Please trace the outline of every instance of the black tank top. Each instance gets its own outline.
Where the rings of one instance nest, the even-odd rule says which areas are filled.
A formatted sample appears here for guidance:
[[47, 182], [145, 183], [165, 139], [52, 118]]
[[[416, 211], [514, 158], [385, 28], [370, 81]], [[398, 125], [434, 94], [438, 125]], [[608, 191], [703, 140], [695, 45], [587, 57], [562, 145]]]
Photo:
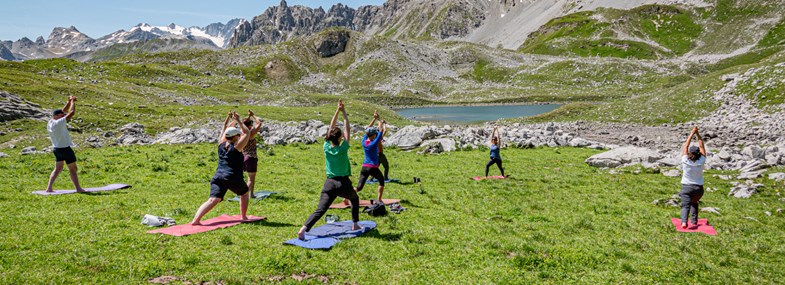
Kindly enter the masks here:
[[228, 148], [224, 146], [229, 142], [225, 142], [218, 145], [218, 166], [214, 177], [221, 179], [238, 178], [242, 179], [243, 169], [243, 160], [244, 158], [242, 152], [236, 150], [234, 144], [229, 144]]

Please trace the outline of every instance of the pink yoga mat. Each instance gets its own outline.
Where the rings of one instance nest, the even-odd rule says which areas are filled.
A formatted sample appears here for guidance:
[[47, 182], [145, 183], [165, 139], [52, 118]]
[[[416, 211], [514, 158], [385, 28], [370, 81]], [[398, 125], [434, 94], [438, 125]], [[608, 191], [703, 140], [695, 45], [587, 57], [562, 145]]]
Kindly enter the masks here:
[[473, 177], [472, 179], [477, 181], [487, 179], [505, 179], [505, 177], [503, 176], [487, 176], [489, 177], [481, 176], [475, 176], [477, 177]]
[[[130, 188], [132, 185], [122, 184], [111, 184], [105, 186], [94, 188], [84, 188], [88, 193], [106, 191], [116, 190]], [[57, 195], [70, 194], [77, 193], [76, 190], [56, 190], [52, 192], [47, 192], [43, 190], [35, 191], [31, 193], [41, 195]]]
[[[175, 236], [185, 236], [187, 235], [205, 232], [221, 228], [225, 228], [237, 225], [243, 223], [240, 219], [240, 215], [231, 216], [224, 214], [214, 218], [201, 221], [202, 225], [194, 226], [187, 224], [179, 225], [147, 231], [147, 233], [155, 234], [157, 233]], [[245, 222], [255, 222], [267, 219], [264, 217], [248, 216], [249, 220]]]
[[672, 218], [672, 223], [675, 227], [678, 232], [699, 232], [704, 233], [708, 235], [716, 235], [717, 233], [715, 229], [712, 226], [708, 225], [707, 219], [699, 219], [697, 225], [692, 224], [688, 222], [688, 226], [685, 230], [681, 228], [681, 220], [678, 218]]
[[[329, 209], [342, 209], [351, 208], [351, 204], [347, 205], [346, 205], [341, 202], [341, 203], [332, 204]], [[393, 203], [397, 203], [401, 201], [400, 199], [382, 199], [383, 203], [386, 205], [392, 204]], [[370, 204], [372, 203], [368, 200], [360, 200], [360, 207], [364, 207], [372, 205]]]

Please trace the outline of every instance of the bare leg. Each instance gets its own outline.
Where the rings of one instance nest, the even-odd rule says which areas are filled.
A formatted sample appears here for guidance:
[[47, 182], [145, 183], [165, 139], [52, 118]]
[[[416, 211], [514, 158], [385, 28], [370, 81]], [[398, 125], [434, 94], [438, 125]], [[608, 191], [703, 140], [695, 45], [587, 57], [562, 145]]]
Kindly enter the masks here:
[[216, 205], [222, 201], [222, 199], [220, 198], [210, 197], [206, 202], [202, 204], [196, 213], [194, 218], [190, 224], [193, 225], [201, 225], [200, 221], [202, 217], [206, 214]]
[[251, 198], [252, 197], [254, 197], [254, 189], [256, 172], [247, 172], [248, 176], [247, 186], [248, 186]]
[[378, 188], [378, 195], [377, 199], [378, 201], [382, 201], [383, 191], [384, 193], [384, 186], [381, 186], [381, 184]]
[[57, 161], [54, 169], [50, 175], [49, 181], [46, 190], [48, 192], [53, 192], [53, 184], [56, 179], [61, 172], [62, 172], [64, 164], [64, 161]]
[[247, 216], [247, 212], [249, 199], [250, 194], [251, 193], [247, 192], [245, 194], [241, 196], [240, 207], [241, 216], [242, 220], [248, 220]]
[[73, 183], [75, 187], [77, 192], [86, 192], [81, 186], [79, 183], [77, 171], [77, 167], [76, 162], [72, 162], [74, 163], [67, 164], [68, 169], [70, 178]]
[[306, 226], [302, 226], [298, 232], [297, 235], [299, 240], [305, 240], [305, 235], [304, 235], [307, 229], [307, 227]]

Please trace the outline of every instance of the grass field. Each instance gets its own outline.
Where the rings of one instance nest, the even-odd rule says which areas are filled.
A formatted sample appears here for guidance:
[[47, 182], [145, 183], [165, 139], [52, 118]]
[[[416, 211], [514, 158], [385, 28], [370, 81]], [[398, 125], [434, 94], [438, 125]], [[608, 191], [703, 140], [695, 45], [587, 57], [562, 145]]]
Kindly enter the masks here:
[[[0, 284], [147, 284], [150, 277], [173, 276], [192, 282], [219, 281], [229, 284], [272, 283], [298, 283], [291, 275], [316, 274], [304, 283], [359, 284], [561, 284], [656, 283], [703, 284], [776, 283], [782, 281], [785, 219], [776, 210], [785, 206], [779, 195], [784, 186], [768, 184], [763, 192], [747, 200], [727, 197], [730, 183], [707, 175], [707, 186], [719, 190], [705, 193], [702, 206], [720, 207], [722, 214], [701, 214], [717, 228], [718, 236], [676, 233], [669, 219], [678, 216], [678, 208], [653, 206], [652, 200], [668, 198], [679, 190], [679, 180], [632, 167], [616, 175], [587, 166], [583, 160], [599, 151], [569, 148], [510, 149], [502, 152], [510, 180], [470, 181], [469, 176], [481, 175], [488, 154], [484, 151], [460, 151], [431, 157], [390, 149], [391, 176], [407, 183], [414, 176], [421, 177], [422, 184], [390, 184], [385, 193], [387, 198], [400, 198], [407, 211], [385, 217], [360, 216], [378, 223], [377, 231], [340, 243], [330, 251], [312, 251], [280, 244], [291, 238], [315, 207], [324, 178], [323, 156], [318, 145], [293, 145], [274, 148], [261, 158], [257, 189], [280, 192], [270, 198], [252, 203], [248, 214], [267, 216], [267, 222], [240, 225], [184, 238], [146, 234], [147, 227], [139, 223], [144, 214], [174, 217], [178, 223], [187, 223], [208, 195], [208, 182], [216, 167], [215, 145], [153, 146], [78, 149], [81, 182], [88, 187], [112, 183], [131, 183], [134, 188], [106, 193], [46, 197], [29, 194], [45, 187], [52, 164], [52, 155], [20, 156], [16, 153], [0, 160]], [[236, 203], [223, 201], [207, 217], [240, 212]], [[363, 153], [355, 144], [350, 152], [355, 176]], [[65, 172], [55, 185], [59, 190], [72, 187]], [[374, 197], [374, 187], [368, 187], [359, 194], [364, 200]], [[343, 219], [350, 219], [349, 210], [329, 210]]]

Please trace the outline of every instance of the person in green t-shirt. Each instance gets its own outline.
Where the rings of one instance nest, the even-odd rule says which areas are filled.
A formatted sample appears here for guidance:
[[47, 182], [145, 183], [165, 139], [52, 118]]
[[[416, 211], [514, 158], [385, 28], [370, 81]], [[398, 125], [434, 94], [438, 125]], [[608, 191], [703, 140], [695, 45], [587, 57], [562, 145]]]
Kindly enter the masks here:
[[[343, 102], [339, 100], [337, 109], [331, 121], [330, 126], [326, 135], [323, 150], [325, 157], [327, 178], [324, 184], [319, 203], [317, 208], [309, 217], [297, 233], [298, 239], [305, 240], [305, 232], [309, 231], [313, 226], [326, 212], [337, 197], [343, 197], [351, 202], [351, 209], [353, 224], [352, 230], [356, 230], [360, 229], [359, 223], [359, 197], [353, 188], [352, 181], [348, 178], [351, 174], [350, 164], [348, 155], [350, 135], [351, 128], [348, 119]], [[343, 123], [345, 130], [343, 131], [339, 128], [336, 125], [339, 112], [343, 114]]]

